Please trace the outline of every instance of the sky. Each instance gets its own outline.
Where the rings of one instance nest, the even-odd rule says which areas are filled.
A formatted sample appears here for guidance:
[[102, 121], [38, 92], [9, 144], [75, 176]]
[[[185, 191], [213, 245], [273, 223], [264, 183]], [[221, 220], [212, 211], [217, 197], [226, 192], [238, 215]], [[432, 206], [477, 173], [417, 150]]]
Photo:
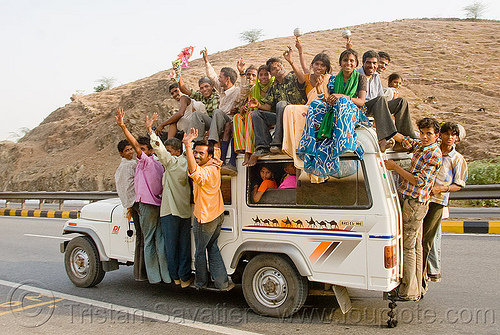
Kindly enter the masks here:
[[[408, 1], [368, 0], [359, 0], [348, 3], [338, 1], [311, 3], [293, 0], [286, 1], [273, 1], [255, 0], [251, 1], [215, 0], [208, 1], [106, 0], [0, 0], [0, 117], [0, 140], [13, 140], [22, 128], [34, 128], [52, 112], [70, 102], [70, 96], [74, 93], [91, 94], [99, 78], [110, 77], [117, 79], [115, 86], [135, 81], [171, 67], [171, 61], [175, 59], [182, 48], [191, 45], [196, 47], [193, 59], [199, 57], [199, 50], [206, 45], [209, 54], [246, 44], [240, 38], [240, 32], [252, 29], [262, 29], [266, 39], [293, 35], [294, 28], [300, 27], [304, 33], [314, 31], [348, 27], [371, 22], [390, 21], [411, 18], [465, 18], [463, 7], [472, 4], [474, 0], [439, 1], [431, 0]], [[491, 0], [480, 1], [487, 6], [483, 18], [500, 20], [500, 2]]]

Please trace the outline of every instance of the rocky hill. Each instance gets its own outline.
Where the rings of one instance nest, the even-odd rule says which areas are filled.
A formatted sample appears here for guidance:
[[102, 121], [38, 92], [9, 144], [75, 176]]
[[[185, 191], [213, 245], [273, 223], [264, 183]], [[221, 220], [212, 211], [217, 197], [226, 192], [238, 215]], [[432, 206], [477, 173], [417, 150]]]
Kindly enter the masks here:
[[[393, 60], [382, 77], [385, 85], [387, 76], [394, 71], [404, 76], [404, 87], [401, 95], [409, 100], [414, 121], [427, 115], [441, 119], [461, 122], [467, 130], [467, 138], [459, 147], [469, 161], [500, 156], [500, 134], [498, 130], [500, 105], [500, 35], [500, 21], [433, 20], [423, 19], [366, 24], [349, 28], [353, 34], [354, 48], [361, 54], [370, 49], [389, 52]], [[126, 112], [127, 123], [133, 134], [138, 135], [145, 133], [143, 124], [145, 115], [156, 111], [163, 121], [177, 108], [177, 104], [170, 96], [168, 90], [168, 71], [162, 71], [151, 76], [110, 90], [78, 97], [73, 101], [51, 113], [45, 120], [17, 143], [0, 142], [0, 189], [7, 191], [71, 191], [114, 190], [114, 172], [120, 161], [115, 145], [123, 137], [113, 118], [117, 107], [123, 107]], [[281, 55], [287, 45], [293, 45], [295, 37], [291, 36], [258, 42], [209, 55], [209, 59], [217, 70], [224, 66], [235, 66], [236, 60], [243, 56], [247, 64], [262, 65], [269, 57]], [[317, 52], [326, 50], [335, 65], [345, 42], [340, 36], [341, 29], [306, 33], [302, 38], [306, 58], [309, 62]], [[196, 59], [183, 73], [190, 87], [196, 87], [198, 78], [204, 74], [204, 66], [201, 59]]]

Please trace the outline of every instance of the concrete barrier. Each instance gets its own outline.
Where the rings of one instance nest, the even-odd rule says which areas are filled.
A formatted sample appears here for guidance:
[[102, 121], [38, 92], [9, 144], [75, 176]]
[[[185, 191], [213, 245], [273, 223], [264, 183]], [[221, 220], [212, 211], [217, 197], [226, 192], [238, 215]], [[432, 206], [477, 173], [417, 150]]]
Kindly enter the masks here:
[[4, 208], [0, 208], [0, 215], [5, 216], [11, 216], [34, 217], [59, 218], [78, 218], [80, 211], [76, 210], [69, 211], [51, 210], [29, 209], [20, 209]]
[[500, 234], [500, 221], [481, 221], [477, 220], [471, 221], [459, 221], [443, 220], [441, 224], [443, 232], [458, 233], [466, 233], [489, 234]]

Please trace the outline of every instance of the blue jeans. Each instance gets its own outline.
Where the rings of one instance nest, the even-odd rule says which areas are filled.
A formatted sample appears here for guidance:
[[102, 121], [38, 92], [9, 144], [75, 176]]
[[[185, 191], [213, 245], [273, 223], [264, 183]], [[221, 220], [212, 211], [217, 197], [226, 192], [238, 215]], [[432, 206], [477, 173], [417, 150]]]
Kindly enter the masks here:
[[211, 276], [217, 289], [226, 289], [228, 286], [228, 278], [225, 266], [217, 244], [217, 240], [220, 234], [221, 226], [224, 219], [224, 213], [212, 221], [207, 223], [201, 223], [196, 219], [194, 223], [193, 230], [196, 248], [195, 255], [195, 272], [196, 276], [195, 281], [195, 287], [200, 288], [207, 287], [208, 281], [207, 256], [207, 250], [208, 252], [208, 260]]
[[[272, 112], [260, 110], [254, 110], [251, 115], [255, 137], [255, 145], [256, 149], [269, 149], [270, 146], [278, 146], [281, 150], [283, 138], [283, 115], [285, 108], [289, 103], [285, 101], [279, 101], [276, 106], [276, 113]], [[275, 125], [274, 137], [271, 136], [268, 128]]]
[[431, 250], [429, 254], [427, 265], [427, 275], [441, 275], [441, 237], [442, 233], [441, 228], [441, 224], [436, 233], [433, 244]]
[[160, 207], [151, 204], [139, 203], [139, 211], [140, 223], [144, 239], [144, 257], [148, 279], [150, 283], [158, 283], [162, 281], [169, 284], [171, 281], [168, 269], [167, 261], [165, 253], [165, 249], [163, 235], [160, 228], [160, 224], [159, 215]]
[[176, 216], [170, 214], [170, 215], [160, 217], [161, 227], [165, 242], [165, 248], [170, 276], [175, 280], [188, 281], [191, 277], [192, 273], [191, 268], [191, 218], [183, 218]]

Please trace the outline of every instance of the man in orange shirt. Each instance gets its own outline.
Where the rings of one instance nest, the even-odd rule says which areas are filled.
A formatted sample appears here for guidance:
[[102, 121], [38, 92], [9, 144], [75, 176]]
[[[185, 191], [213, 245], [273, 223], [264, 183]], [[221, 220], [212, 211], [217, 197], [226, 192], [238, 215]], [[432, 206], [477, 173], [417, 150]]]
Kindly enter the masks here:
[[208, 286], [207, 250], [211, 276], [217, 289], [226, 291], [235, 286], [229, 282], [226, 270], [217, 242], [224, 219], [224, 204], [220, 186], [221, 181], [220, 170], [222, 163], [220, 159], [220, 149], [205, 141], [195, 142], [194, 149], [190, 148], [192, 141], [198, 137], [198, 131], [192, 127], [189, 133], [184, 135], [183, 142], [186, 148], [186, 156], [188, 164], [188, 175], [193, 179], [194, 207], [195, 220], [193, 230], [196, 248], [195, 255], [195, 285], [199, 290]]

